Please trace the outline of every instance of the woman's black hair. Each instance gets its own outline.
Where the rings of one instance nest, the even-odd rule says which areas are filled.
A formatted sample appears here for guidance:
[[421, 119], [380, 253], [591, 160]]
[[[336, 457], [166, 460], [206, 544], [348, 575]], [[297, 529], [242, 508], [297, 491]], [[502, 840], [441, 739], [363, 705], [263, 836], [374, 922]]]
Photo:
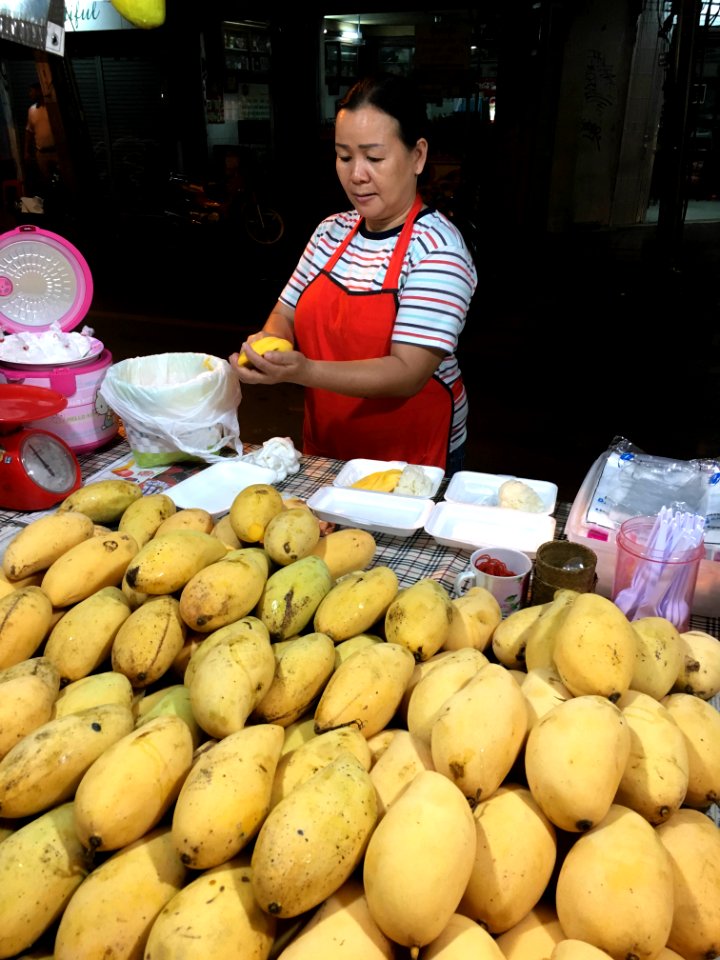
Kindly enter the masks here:
[[344, 109], [352, 112], [364, 106], [372, 106], [394, 118], [399, 125], [400, 137], [408, 149], [414, 148], [419, 138], [427, 138], [427, 119], [425, 103], [414, 84], [409, 78], [393, 75], [376, 75], [361, 79], [352, 86], [338, 104], [338, 111]]

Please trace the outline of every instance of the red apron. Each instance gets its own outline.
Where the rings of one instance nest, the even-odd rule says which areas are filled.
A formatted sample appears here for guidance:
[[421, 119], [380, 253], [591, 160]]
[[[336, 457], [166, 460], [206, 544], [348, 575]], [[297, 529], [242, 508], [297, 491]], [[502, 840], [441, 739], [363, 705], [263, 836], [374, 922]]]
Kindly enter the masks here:
[[[356, 458], [405, 460], [412, 463], [445, 467], [453, 415], [453, 393], [434, 375], [415, 396], [407, 397], [358, 398], [306, 387], [303, 444], [305, 454], [347, 460]], [[403, 260], [408, 247], [415, 219], [423, 203], [418, 196], [402, 229], [388, 267], [381, 292], [373, 293], [348, 291], [329, 275], [360, 226], [360, 220], [323, 269], [301, 294], [295, 310], [294, 328], [297, 346], [308, 357], [315, 360], [347, 361], [388, 356], [398, 307], [398, 281]]]

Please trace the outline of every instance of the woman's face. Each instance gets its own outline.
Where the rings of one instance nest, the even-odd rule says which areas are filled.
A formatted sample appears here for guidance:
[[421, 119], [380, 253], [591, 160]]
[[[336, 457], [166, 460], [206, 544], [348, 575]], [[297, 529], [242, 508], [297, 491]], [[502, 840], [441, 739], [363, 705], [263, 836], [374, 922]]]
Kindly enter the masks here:
[[399, 125], [393, 117], [374, 107], [367, 105], [352, 111], [342, 109], [337, 115], [335, 128], [336, 170], [341, 184], [353, 206], [365, 218], [369, 229], [376, 233], [399, 225], [404, 222], [416, 196], [417, 188], [416, 178], [424, 167], [427, 154], [427, 141], [421, 138], [413, 148], [408, 149], [399, 136]]

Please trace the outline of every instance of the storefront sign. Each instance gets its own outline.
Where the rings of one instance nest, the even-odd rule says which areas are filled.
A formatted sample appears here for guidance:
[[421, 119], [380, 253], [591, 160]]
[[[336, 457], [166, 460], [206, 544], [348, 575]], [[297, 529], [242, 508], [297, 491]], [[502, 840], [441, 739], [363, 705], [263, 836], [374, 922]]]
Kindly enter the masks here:
[[51, 0], [0, 0], [0, 37], [34, 48], [62, 55], [64, 51], [64, 31], [58, 24], [59, 19], [57, 5]]
[[133, 24], [123, 18], [109, 0], [68, 0], [65, 4], [65, 29], [67, 33], [73, 33], [102, 30], [136, 29]]

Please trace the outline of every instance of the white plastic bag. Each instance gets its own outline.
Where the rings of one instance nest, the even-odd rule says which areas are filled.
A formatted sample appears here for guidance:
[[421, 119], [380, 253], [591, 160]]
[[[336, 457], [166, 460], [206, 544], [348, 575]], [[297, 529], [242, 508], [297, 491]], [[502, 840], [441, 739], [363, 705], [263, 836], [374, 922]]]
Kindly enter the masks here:
[[228, 459], [219, 451], [233, 449], [238, 457], [243, 454], [237, 411], [241, 398], [240, 386], [227, 361], [207, 354], [186, 352], [154, 355], [124, 360], [110, 366], [100, 386], [100, 393], [123, 423], [138, 466], [155, 466], [187, 459], [199, 459], [209, 463]]

